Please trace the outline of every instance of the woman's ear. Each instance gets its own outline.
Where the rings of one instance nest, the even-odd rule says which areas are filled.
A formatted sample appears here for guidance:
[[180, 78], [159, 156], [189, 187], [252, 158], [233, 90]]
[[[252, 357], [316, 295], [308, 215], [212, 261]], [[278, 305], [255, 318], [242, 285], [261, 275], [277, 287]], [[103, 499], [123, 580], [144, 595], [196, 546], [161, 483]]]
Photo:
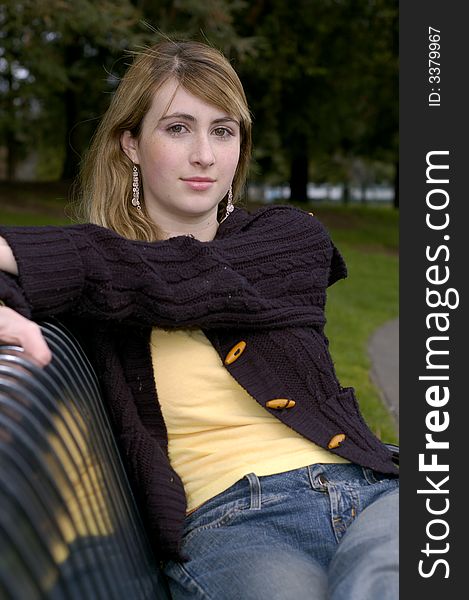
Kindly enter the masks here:
[[138, 143], [136, 138], [134, 138], [129, 130], [125, 130], [121, 135], [120, 142], [122, 149], [131, 161], [136, 164], [139, 164], [138, 153]]

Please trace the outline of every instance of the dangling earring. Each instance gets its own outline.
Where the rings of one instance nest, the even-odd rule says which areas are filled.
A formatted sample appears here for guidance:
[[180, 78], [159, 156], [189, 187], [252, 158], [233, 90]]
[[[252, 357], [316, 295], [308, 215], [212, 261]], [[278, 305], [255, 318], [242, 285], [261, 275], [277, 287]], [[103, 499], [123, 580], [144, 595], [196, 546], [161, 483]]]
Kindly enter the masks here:
[[222, 220], [221, 219], [220, 224], [232, 213], [234, 209], [233, 198], [232, 186], [231, 184], [228, 193], [227, 204], [226, 209], [226, 213]]
[[139, 191], [139, 174], [137, 166], [133, 163], [133, 176], [132, 193], [132, 197], [131, 202], [133, 206], [137, 208], [137, 210], [141, 210], [141, 205], [139, 199], [140, 192]]

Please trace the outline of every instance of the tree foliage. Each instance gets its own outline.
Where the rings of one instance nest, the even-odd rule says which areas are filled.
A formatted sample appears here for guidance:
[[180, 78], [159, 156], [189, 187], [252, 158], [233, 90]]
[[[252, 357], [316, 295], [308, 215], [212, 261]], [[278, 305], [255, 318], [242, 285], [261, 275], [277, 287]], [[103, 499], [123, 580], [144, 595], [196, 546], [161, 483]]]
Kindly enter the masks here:
[[316, 180], [352, 179], [355, 164], [395, 163], [397, 152], [397, 59], [395, 41], [397, 26], [397, 0], [253, 0], [249, 2], [241, 0], [105, 0], [98, 2], [91, 0], [5, 0], [0, 7], [0, 145], [8, 149], [9, 175], [13, 177], [15, 162], [34, 147], [42, 158], [43, 176], [72, 177], [76, 172], [78, 162], [120, 76], [126, 67], [125, 50], [149, 44], [164, 36], [204, 40], [222, 50], [231, 60], [243, 80], [254, 117], [255, 148], [253, 178], [279, 183], [289, 181], [295, 200], [306, 198], [306, 185], [313, 173]]
[[[252, 7], [247, 19], [240, 26], [248, 36], [254, 31], [261, 41], [257, 58], [241, 67], [258, 123], [256, 135], [259, 150], [257, 156], [262, 171], [278, 172], [279, 179], [289, 180], [295, 200], [305, 199], [310, 164], [325, 165], [323, 171], [330, 178], [331, 162], [338, 157], [357, 157], [392, 160], [396, 151], [397, 111], [397, 59], [392, 35], [398, 4], [392, 0], [321, 0], [287, 3], [280, 0], [258, 0]], [[316, 168], [316, 175], [321, 178], [321, 169]]]

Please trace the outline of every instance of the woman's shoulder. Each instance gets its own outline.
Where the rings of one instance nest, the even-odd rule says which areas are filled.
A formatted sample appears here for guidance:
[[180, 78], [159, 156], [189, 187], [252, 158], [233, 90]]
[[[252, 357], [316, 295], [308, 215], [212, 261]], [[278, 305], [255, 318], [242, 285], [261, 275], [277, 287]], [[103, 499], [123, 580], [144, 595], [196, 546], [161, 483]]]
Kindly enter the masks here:
[[250, 208], [249, 209], [242, 206], [236, 206], [235, 210], [241, 214], [252, 217], [267, 216], [276, 216], [280, 217], [280, 215], [286, 216], [295, 213], [301, 215], [308, 215], [312, 217], [313, 213], [289, 204], [275, 204], [271, 205], [267, 205]]
[[225, 222], [226, 224], [232, 218], [231, 224], [233, 231], [243, 231], [265, 229], [270, 229], [294, 235], [295, 233], [299, 235], [304, 234], [323, 237], [328, 235], [327, 230], [313, 212], [290, 205], [271, 205], [257, 208], [253, 210], [237, 207], [236, 209]]

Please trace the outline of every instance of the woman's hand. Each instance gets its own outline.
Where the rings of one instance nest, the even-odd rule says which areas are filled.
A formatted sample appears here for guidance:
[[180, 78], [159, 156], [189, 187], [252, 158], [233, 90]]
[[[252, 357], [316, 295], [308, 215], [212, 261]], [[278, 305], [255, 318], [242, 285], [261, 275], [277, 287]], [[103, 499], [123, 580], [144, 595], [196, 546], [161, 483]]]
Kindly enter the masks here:
[[50, 350], [42, 334], [40, 327], [34, 322], [24, 317], [15, 311], [5, 306], [0, 306], [0, 343], [16, 345], [21, 346], [26, 354], [41, 366], [45, 366], [50, 362], [52, 355]]
[[0, 237], [0, 269], [6, 272], [14, 275], [18, 275], [18, 268], [16, 260], [10, 247], [6, 240], [2, 237]]

